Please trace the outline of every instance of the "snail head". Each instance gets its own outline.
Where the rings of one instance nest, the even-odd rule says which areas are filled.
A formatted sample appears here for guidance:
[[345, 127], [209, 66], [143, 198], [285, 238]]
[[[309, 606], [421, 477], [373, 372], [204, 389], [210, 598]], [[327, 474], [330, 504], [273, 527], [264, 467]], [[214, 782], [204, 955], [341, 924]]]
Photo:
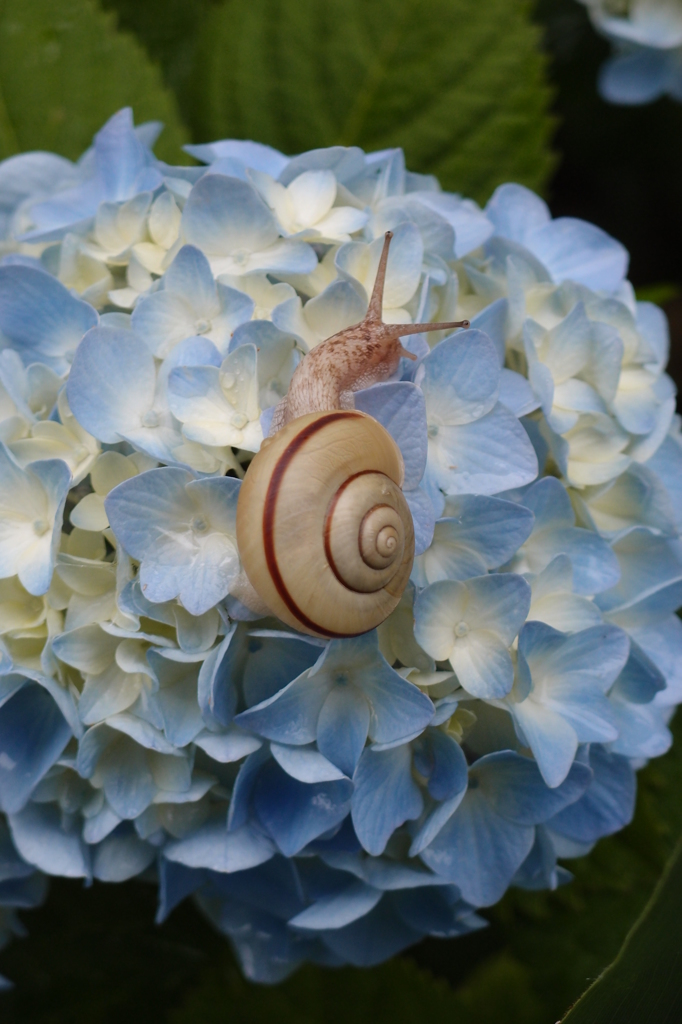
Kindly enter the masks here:
[[319, 344], [306, 355], [294, 373], [286, 397], [277, 409], [272, 422], [271, 434], [298, 417], [311, 413], [352, 407], [352, 393], [391, 377], [397, 370], [400, 359], [404, 357], [414, 360], [416, 356], [402, 345], [401, 338], [410, 335], [439, 330], [450, 330], [469, 327], [469, 321], [408, 324], [385, 324], [382, 319], [383, 298], [390, 243], [394, 233], [387, 231], [367, 312], [362, 321], [341, 331]]

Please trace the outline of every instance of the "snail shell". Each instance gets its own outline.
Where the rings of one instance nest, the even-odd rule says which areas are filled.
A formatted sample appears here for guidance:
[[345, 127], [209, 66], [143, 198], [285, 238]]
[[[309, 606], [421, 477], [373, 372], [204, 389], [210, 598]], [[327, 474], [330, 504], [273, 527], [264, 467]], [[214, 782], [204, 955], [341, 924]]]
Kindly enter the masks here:
[[309, 413], [290, 422], [266, 442], [252, 461], [241, 488], [237, 512], [237, 541], [245, 574], [261, 599], [281, 619], [294, 628], [316, 636], [336, 638], [355, 636], [377, 627], [397, 605], [410, 575], [414, 553], [414, 534], [411, 514], [401, 490], [404, 470], [401, 453], [390, 435], [376, 420], [354, 409]]

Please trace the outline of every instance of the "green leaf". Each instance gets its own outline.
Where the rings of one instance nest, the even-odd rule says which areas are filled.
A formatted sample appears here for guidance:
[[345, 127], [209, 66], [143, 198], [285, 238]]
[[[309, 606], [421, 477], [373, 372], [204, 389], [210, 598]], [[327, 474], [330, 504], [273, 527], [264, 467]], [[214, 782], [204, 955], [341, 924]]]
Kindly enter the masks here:
[[0, 0], [0, 158], [31, 149], [48, 149], [73, 159], [89, 146], [93, 135], [116, 110], [128, 105], [133, 106], [137, 122], [156, 118], [166, 124], [158, 150], [160, 154], [176, 161], [186, 134], [179, 120], [173, 95], [163, 86], [160, 74], [136, 39], [116, 31], [115, 18], [103, 12], [90, 0]]
[[539, 49], [539, 31], [529, 20], [529, 3], [496, 0], [354, 0], [229, 0], [208, 13], [197, 44], [193, 85], [194, 110], [193, 135], [203, 140], [227, 137], [252, 138], [291, 153], [318, 146], [357, 144], [368, 150], [403, 145], [409, 169], [436, 174], [444, 186], [484, 201], [497, 184], [512, 179], [541, 190], [555, 162], [547, 147], [553, 123], [547, 113], [550, 91], [544, 79], [545, 60]]
[[[103, 9], [115, 11], [120, 28], [133, 33], [145, 47], [151, 58], [161, 66], [165, 82], [175, 94], [184, 123], [191, 127], [196, 119], [195, 104], [187, 86], [191, 79], [197, 40], [209, 9], [215, 5], [215, 0], [131, 0], [99, 0]], [[196, 136], [193, 141], [207, 141]]]
[[565, 1024], [650, 1024], [680, 1021], [682, 1017], [681, 923], [682, 919], [682, 840], [678, 845], [644, 911], [629, 933], [616, 959], [584, 994], [564, 1018]]
[[672, 282], [662, 282], [659, 283], [636, 288], [636, 296], [639, 301], [647, 301], [662, 306], [677, 299], [682, 293], [682, 285]]

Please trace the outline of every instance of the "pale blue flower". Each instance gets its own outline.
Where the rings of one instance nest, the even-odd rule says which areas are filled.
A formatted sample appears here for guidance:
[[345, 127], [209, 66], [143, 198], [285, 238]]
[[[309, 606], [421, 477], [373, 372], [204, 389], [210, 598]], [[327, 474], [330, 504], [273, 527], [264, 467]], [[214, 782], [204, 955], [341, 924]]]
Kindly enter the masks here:
[[208, 261], [200, 251], [192, 246], [183, 246], [162, 278], [163, 288], [147, 295], [137, 304], [132, 316], [132, 327], [156, 357], [164, 359], [179, 342], [189, 337], [204, 336], [213, 342], [224, 355], [234, 330], [240, 324], [251, 319], [254, 303], [247, 295], [214, 281]]
[[459, 807], [435, 839], [420, 855], [423, 861], [438, 874], [457, 885], [463, 898], [475, 906], [487, 906], [496, 903], [533, 847], [535, 826], [550, 819], [581, 796], [590, 782], [590, 769], [576, 761], [565, 781], [553, 790], [546, 786], [534, 761], [509, 751], [500, 751], [481, 758], [470, 768], [468, 789]]
[[486, 216], [494, 224], [495, 235], [521, 246], [540, 262], [554, 282], [574, 281], [597, 291], [617, 292], [624, 278], [628, 265], [628, 253], [622, 245], [599, 228], [585, 221], [568, 217], [552, 219], [547, 205], [530, 190], [516, 184], [507, 184], [498, 187], [485, 209]]
[[530, 604], [530, 588], [522, 577], [511, 574], [491, 574], [470, 579], [465, 582], [442, 580], [434, 583], [419, 594], [415, 602], [415, 638], [436, 661], [449, 661], [462, 687], [474, 696], [487, 699], [504, 697], [512, 689], [514, 670], [509, 648], [526, 618]]
[[423, 361], [416, 379], [425, 396], [428, 440], [428, 458], [424, 482], [437, 514], [442, 514], [445, 495], [472, 493], [495, 494], [533, 480], [537, 474], [537, 459], [526, 433], [516, 417], [498, 401], [500, 370], [494, 346], [483, 332], [471, 330], [455, 335], [440, 343]]
[[665, 94], [682, 101], [682, 21], [678, 5], [664, 0], [639, 0], [622, 10], [614, 10], [602, 0], [581, 0], [588, 8], [593, 26], [613, 44], [615, 53], [600, 69], [598, 85], [601, 96], [609, 102], [627, 105], [647, 104]]
[[219, 366], [185, 366], [172, 369], [168, 381], [168, 401], [170, 410], [182, 426], [183, 434], [188, 440], [211, 446], [233, 445], [253, 451], [257, 451], [264, 437], [260, 423], [260, 410], [257, 368], [258, 360], [256, 346], [249, 344], [240, 347], [229, 354]]
[[555, 477], [545, 477], [524, 491], [520, 502], [534, 514], [533, 530], [510, 561], [510, 567], [517, 571], [541, 572], [558, 554], [570, 557], [573, 572], [573, 588], [577, 594], [596, 594], [608, 589], [618, 581], [620, 573], [617, 559], [607, 543], [595, 532], [575, 526], [575, 516], [567, 490]]
[[469, 495], [445, 499], [445, 517], [437, 521], [432, 543], [425, 552], [416, 558], [412, 572], [412, 579], [419, 587], [445, 579], [465, 581], [471, 577], [482, 575], [505, 564], [530, 535], [533, 528], [534, 517], [530, 509], [499, 498]]
[[30, 208], [30, 216], [35, 228], [23, 236], [27, 240], [49, 241], [62, 238], [67, 231], [84, 232], [91, 223], [101, 203], [125, 201], [140, 193], [157, 189], [162, 183], [162, 175], [156, 167], [154, 156], [134, 130], [131, 108], [125, 108], [112, 116], [95, 137], [93, 149], [86, 154], [80, 166], [80, 181], [69, 189], [58, 191], [50, 198], [33, 204]]
[[17, 351], [25, 365], [37, 362], [46, 364], [61, 375], [68, 370], [76, 349], [84, 334], [98, 323], [98, 314], [90, 305], [74, 297], [63, 285], [42, 271], [22, 266], [0, 266], [0, 330], [4, 336], [3, 347], [11, 347]]
[[19, 467], [4, 445], [0, 445], [0, 579], [16, 575], [29, 593], [36, 595], [45, 594], [49, 588], [60, 541], [63, 509], [71, 482], [71, 473], [66, 463], [59, 460], [43, 460], [32, 463], [24, 469]]
[[201, 615], [224, 598], [241, 568], [236, 543], [236, 507], [240, 482], [233, 478], [223, 477], [198, 480], [187, 470], [167, 467], [149, 471], [120, 484], [106, 497], [105, 506], [112, 529], [129, 554], [140, 562], [140, 581], [144, 597], [153, 602], [163, 602], [178, 598], [190, 614]]
[[21, 810], [27, 803], [32, 791], [60, 756], [72, 735], [72, 730], [49, 692], [36, 682], [12, 674], [0, 677], [0, 750], [2, 754], [0, 761], [0, 806], [5, 813], [13, 814]]
[[547, 786], [556, 787], [565, 779], [575, 758], [579, 743], [594, 742], [608, 743], [618, 738], [615, 716], [606, 695], [628, 659], [629, 643], [626, 634], [611, 626], [597, 626], [567, 636], [543, 623], [528, 622], [519, 636], [516, 684], [506, 704], [512, 715], [523, 746], [532, 750]]
[[315, 664], [273, 696], [237, 716], [238, 723], [272, 740], [297, 745], [316, 741], [321, 752], [347, 775], [353, 774], [368, 735], [376, 743], [391, 743], [405, 741], [421, 733], [433, 716], [433, 706], [429, 698], [390, 668], [378, 649], [376, 631], [349, 641], [331, 641]]
[[314, 250], [305, 242], [281, 239], [274, 217], [253, 187], [245, 181], [219, 174], [209, 174], [202, 177], [192, 191], [183, 211], [182, 232], [185, 240], [200, 249], [207, 256], [214, 274], [240, 275], [263, 271], [281, 274], [305, 274], [314, 269], [316, 262]]

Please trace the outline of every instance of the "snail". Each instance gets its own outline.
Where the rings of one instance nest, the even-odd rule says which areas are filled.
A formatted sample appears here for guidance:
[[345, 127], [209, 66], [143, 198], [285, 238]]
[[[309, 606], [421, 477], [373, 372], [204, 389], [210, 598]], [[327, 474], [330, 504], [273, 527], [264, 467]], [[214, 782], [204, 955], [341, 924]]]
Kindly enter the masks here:
[[271, 433], [251, 462], [241, 487], [237, 511], [237, 541], [243, 568], [239, 583], [231, 592], [255, 612], [271, 613], [300, 631], [320, 637], [339, 638], [360, 635], [378, 626], [396, 607], [410, 575], [414, 553], [414, 533], [411, 513], [400, 488], [405, 474], [401, 452], [388, 432], [373, 418], [353, 408], [353, 393], [394, 375], [401, 357], [416, 359], [399, 341], [404, 335], [469, 326], [468, 320], [454, 323], [384, 324], [381, 319], [384, 283], [392, 231], [386, 235], [367, 314], [361, 323], [343, 330], [313, 348], [298, 365], [286, 395], [274, 412]]

